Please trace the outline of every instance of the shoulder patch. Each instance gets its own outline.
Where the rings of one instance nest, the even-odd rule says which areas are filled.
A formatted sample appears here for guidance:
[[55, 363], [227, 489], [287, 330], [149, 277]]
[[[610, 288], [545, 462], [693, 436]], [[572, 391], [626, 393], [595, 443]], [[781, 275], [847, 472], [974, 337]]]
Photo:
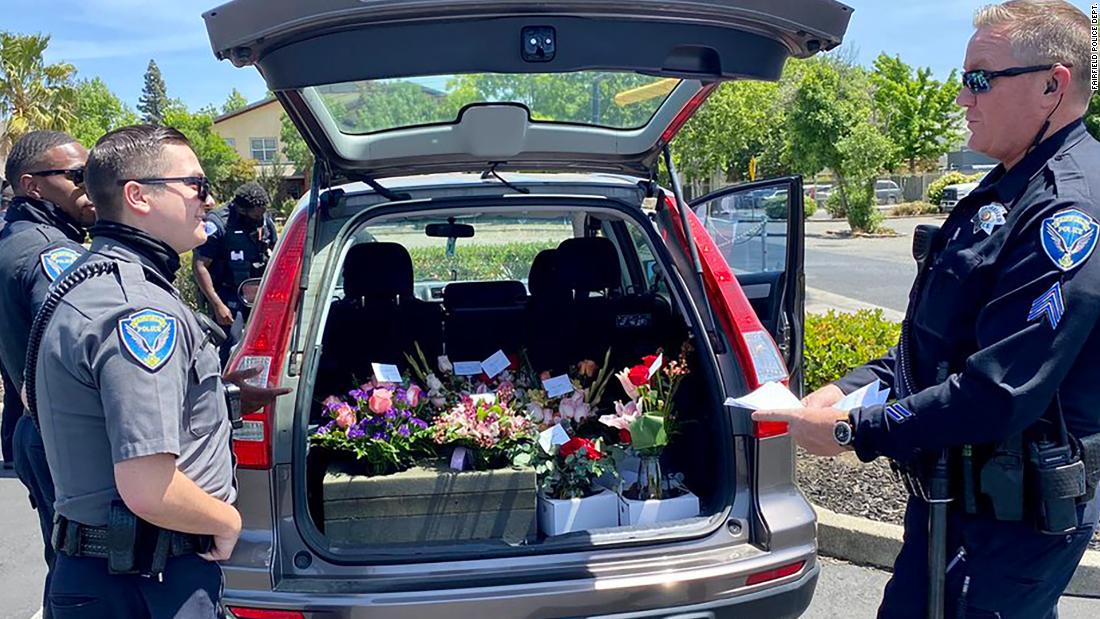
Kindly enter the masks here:
[[214, 235], [217, 232], [218, 228], [214, 222], [208, 220], [204, 222], [204, 231], [207, 237]]
[[177, 334], [177, 319], [157, 310], [146, 308], [133, 313], [119, 321], [118, 326], [120, 338], [124, 348], [143, 369], [155, 373], [170, 359], [176, 346]]
[[42, 268], [48, 279], [53, 282], [79, 258], [81, 253], [74, 249], [67, 247], [59, 247], [40, 254], [40, 260]]
[[1100, 225], [1087, 214], [1077, 209], [1065, 209], [1042, 221], [1040, 232], [1042, 249], [1061, 271], [1070, 271], [1086, 261], [1096, 247]]

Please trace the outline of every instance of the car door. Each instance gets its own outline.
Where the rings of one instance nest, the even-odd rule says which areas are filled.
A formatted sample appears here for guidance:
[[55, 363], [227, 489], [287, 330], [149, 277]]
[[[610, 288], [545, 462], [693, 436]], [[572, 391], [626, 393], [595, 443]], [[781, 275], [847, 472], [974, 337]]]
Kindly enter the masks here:
[[733, 271], [738, 282], [764, 327], [771, 333], [784, 356], [791, 378], [790, 387], [800, 394], [802, 385], [803, 324], [804, 316], [804, 208], [801, 176], [792, 176], [734, 185], [706, 195], [689, 203]]

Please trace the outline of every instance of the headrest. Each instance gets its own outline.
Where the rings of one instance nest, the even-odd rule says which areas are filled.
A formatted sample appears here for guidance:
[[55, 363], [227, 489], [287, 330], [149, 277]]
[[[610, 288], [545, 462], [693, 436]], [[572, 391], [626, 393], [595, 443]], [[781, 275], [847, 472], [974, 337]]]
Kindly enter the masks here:
[[557, 251], [558, 269], [565, 284], [571, 289], [578, 292], [588, 292], [609, 289], [618, 289], [621, 285], [621, 273], [618, 252], [610, 240], [603, 237], [583, 237], [567, 239], [559, 244]]
[[570, 290], [563, 280], [559, 268], [557, 250], [553, 249], [547, 249], [538, 253], [532, 263], [528, 277], [527, 287], [532, 297], [544, 297], [565, 296]]
[[514, 280], [504, 280], [502, 281], [474, 282], [459, 282], [447, 284], [444, 289], [443, 303], [445, 308], [449, 310], [496, 308], [505, 307], [521, 307], [526, 299], [527, 292], [522, 282]]
[[343, 271], [345, 298], [388, 298], [413, 296], [413, 265], [408, 251], [401, 244], [386, 242], [369, 242], [355, 245], [351, 247], [344, 262]]

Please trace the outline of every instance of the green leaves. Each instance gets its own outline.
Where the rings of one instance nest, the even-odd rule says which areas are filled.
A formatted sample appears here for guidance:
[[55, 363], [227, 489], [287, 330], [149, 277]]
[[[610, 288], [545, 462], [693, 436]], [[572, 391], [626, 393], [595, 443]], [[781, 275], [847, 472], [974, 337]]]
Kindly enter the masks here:
[[76, 70], [72, 65], [65, 63], [45, 64], [44, 55], [50, 39], [49, 35], [22, 35], [0, 31], [0, 122], [0, 152], [6, 152], [17, 139], [29, 131], [46, 129], [69, 130], [75, 118], [75, 90], [71, 82]]
[[91, 148], [100, 137], [114, 129], [136, 123], [138, 119], [137, 114], [110, 91], [106, 84], [98, 77], [93, 79], [80, 81], [76, 87], [75, 98], [75, 119], [70, 129], [70, 133], [87, 148]]
[[863, 310], [853, 313], [838, 313], [830, 310], [825, 314], [807, 314], [805, 322], [805, 343], [804, 368], [805, 382], [808, 393], [843, 376], [853, 369], [870, 360], [880, 357], [896, 344], [900, 335], [900, 325], [884, 318], [881, 310]]

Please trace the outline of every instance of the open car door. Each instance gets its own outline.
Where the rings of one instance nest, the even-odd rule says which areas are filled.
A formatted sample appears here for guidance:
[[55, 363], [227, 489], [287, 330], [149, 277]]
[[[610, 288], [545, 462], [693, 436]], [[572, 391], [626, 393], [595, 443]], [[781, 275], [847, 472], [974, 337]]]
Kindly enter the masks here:
[[783, 355], [790, 373], [790, 388], [801, 396], [804, 322], [804, 208], [801, 177], [793, 176], [759, 181], [731, 186], [701, 197], [689, 203], [727, 262], [763, 326], [770, 332]]

